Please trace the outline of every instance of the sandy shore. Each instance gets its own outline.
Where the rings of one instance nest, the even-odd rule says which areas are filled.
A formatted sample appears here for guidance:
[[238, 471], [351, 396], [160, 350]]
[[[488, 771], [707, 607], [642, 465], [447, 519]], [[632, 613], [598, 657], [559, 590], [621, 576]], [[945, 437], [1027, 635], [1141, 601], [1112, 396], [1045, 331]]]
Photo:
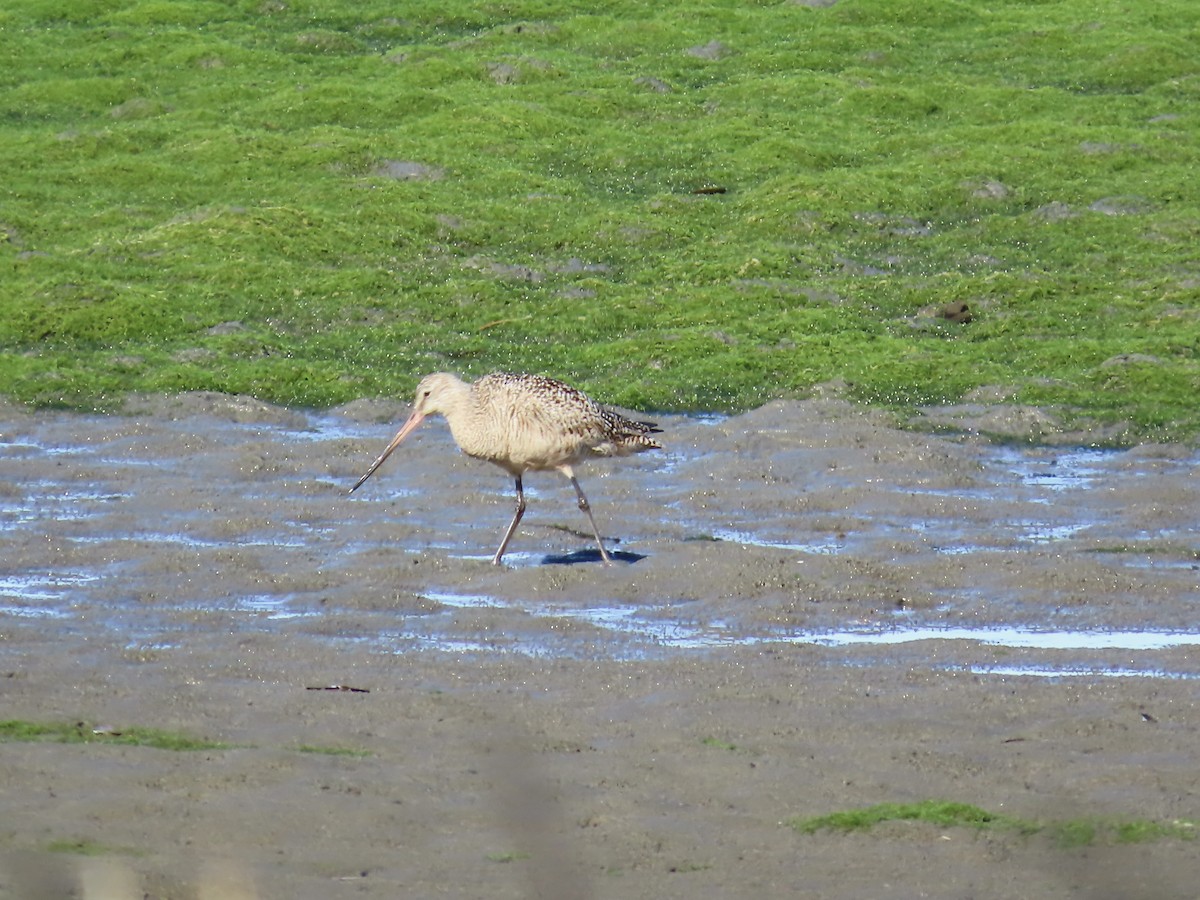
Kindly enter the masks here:
[[1064, 847], [1047, 836], [893, 822], [864, 833], [799, 833], [789, 821], [872, 804], [946, 798], [1027, 820], [1200, 821], [1197, 739], [1197, 457], [1190, 448], [1150, 446], [1109, 453], [1067, 447], [1019, 449], [895, 430], [884, 417], [834, 401], [778, 403], [733, 419], [662, 419], [668, 452], [584, 467], [580, 477], [619, 562], [600, 566], [569, 486], [553, 474], [527, 478], [530, 509], [501, 571], [488, 563], [512, 510], [507, 476], [457, 454], [440, 422], [428, 425], [353, 497], [344, 493], [392, 434], [404, 405], [366, 402], [312, 416], [211, 394], [141, 400], [124, 416], [106, 418], [0, 409], [0, 718], [175, 730], [232, 746], [181, 753], [115, 744], [0, 743], [0, 897], [425, 897], [1195, 898], [1200, 880], [1200, 844], [1177, 839]]

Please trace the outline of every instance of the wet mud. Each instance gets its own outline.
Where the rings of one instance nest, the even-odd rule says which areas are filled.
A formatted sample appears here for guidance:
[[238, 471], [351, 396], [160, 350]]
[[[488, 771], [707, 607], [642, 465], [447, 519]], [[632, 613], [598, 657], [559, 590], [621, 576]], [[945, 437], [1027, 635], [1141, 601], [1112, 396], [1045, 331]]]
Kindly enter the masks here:
[[874, 803], [943, 797], [1030, 819], [1191, 820], [1200, 816], [1196, 769], [1200, 556], [1195, 530], [1197, 453], [1189, 447], [1021, 447], [897, 430], [885, 416], [833, 400], [775, 403], [738, 417], [661, 417], [665, 452], [587, 464], [578, 474], [616, 562], [602, 566], [570, 485], [554, 472], [526, 477], [529, 508], [501, 569], [489, 564], [515, 502], [507, 474], [458, 454], [442, 422], [429, 422], [353, 497], [347, 492], [402, 421], [404, 405], [364, 401], [321, 414], [282, 410], [238, 398], [199, 394], [137, 400], [119, 417], [0, 410], [0, 718], [178, 729], [235, 746], [188, 754], [113, 745], [0, 744], [3, 792], [27, 814], [0, 826], [0, 897], [19, 897], [49, 878], [86, 879], [94, 864], [54, 865], [53, 846], [95, 846], [149, 897], [200, 897], [216, 883], [245, 896], [728, 897], [1194, 896], [1196, 846], [1181, 840], [1065, 849], [1033, 836], [894, 825], [864, 834], [798, 834], [788, 820]]

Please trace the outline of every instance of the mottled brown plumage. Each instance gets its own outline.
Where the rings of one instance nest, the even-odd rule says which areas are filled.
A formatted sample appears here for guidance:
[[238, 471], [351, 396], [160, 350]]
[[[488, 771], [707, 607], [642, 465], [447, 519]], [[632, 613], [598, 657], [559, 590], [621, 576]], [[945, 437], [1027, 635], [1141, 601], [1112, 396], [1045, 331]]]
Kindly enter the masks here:
[[564, 474], [575, 488], [579, 507], [588, 517], [603, 561], [610, 561], [587, 501], [572, 470], [574, 465], [591, 456], [621, 456], [662, 447], [649, 435], [661, 432], [653, 423], [633, 421], [597, 404], [580, 391], [560, 381], [536, 375], [494, 373], [468, 384], [450, 373], [435, 373], [424, 378], [418, 386], [413, 411], [404, 425], [351, 491], [357, 490], [427, 415], [440, 414], [446, 418], [456, 444], [467, 455], [492, 462], [508, 471], [516, 480], [517, 510], [492, 561], [498, 565], [526, 509], [521, 476], [528, 471], [556, 470]]

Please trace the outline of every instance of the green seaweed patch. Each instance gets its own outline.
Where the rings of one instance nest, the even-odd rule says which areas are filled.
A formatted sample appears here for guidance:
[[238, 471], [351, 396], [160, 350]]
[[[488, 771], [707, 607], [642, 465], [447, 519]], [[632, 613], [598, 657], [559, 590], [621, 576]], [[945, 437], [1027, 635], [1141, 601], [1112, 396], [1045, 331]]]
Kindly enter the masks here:
[[296, 752], [310, 754], [363, 758], [372, 756], [371, 751], [360, 749], [344, 747], [305, 744], [295, 747]]
[[1013, 827], [1019, 824], [1017, 820], [994, 814], [969, 804], [944, 801], [929, 800], [916, 803], [887, 803], [800, 820], [793, 820], [792, 826], [801, 832], [810, 834], [821, 830], [850, 831], [866, 830], [887, 821], [909, 821], [924, 822], [942, 827]]
[[887, 803], [808, 818], [794, 818], [788, 824], [800, 833], [811, 834], [826, 830], [845, 832], [865, 831], [886, 822], [922, 822], [942, 828], [965, 828], [1006, 831], [1025, 836], [1043, 833], [1063, 848], [1118, 843], [1140, 843], [1158, 840], [1194, 840], [1197, 836], [1196, 822], [1177, 820], [1167, 823], [1139, 819], [1129, 820], [1090, 818], [1041, 822], [993, 813], [971, 804], [940, 800], [927, 800], [915, 803]]
[[[369, 396], [405, 394], [435, 368], [474, 377], [499, 368], [539, 372], [570, 380], [609, 404], [666, 411], [742, 411], [778, 397], [808, 397], [819, 384], [845, 383], [847, 398], [910, 415], [925, 405], [963, 402], [977, 387], [1005, 383], [1020, 389], [1009, 399], [1122, 433], [1122, 440], [1194, 440], [1200, 433], [1200, 268], [1195, 255], [1200, 205], [1186, 186], [1200, 163], [1196, 134], [1200, 63], [1188, 40], [1200, 27], [1195, 0], [1160, 0], [1151, 16], [1134, 4], [868, 0], [824, 6], [686, 0], [667, 8], [622, 0], [597, 8], [523, 0], [448, 10], [445, 3], [409, 2], [400, 18], [385, 0], [258, 3], [28, 0], [0, 13], [8, 79], [0, 98], [0, 160], [7, 190], [0, 221], [0, 393], [38, 408], [117, 409], [128, 393], [216, 390], [298, 407], [326, 407]], [[972, 321], [947, 323], [934, 314], [952, 303], [968, 303]]]
[[8, 720], [0, 722], [0, 742], [97, 743], [128, 745], [183, 752], [230, 749], [232, 745], [198, 738], [183, 733], [149, 728], [134, 727], [126, 729], [104, 727], [98, 728], [85, 723], [41, 723], [23, 720]]

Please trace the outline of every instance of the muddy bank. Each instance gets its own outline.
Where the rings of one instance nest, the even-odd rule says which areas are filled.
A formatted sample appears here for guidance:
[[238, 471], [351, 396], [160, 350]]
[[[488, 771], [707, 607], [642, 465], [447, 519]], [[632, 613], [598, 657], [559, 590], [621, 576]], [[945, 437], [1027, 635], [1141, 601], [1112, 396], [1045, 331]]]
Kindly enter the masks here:
[[366, 401], [316, 416], [208, 394], [143, 400], [122, 418], [0, 410], [0, 696], [6, 717], [176, 729], [236, 746], [190, 754], [121, 746], [0, 744], [0, 787], [22, 815], [0, 827], [0, 896], [29, 897], [34, 885], [80, 876], [48, 848], [94, 845], [149, 897], [199, 897], [213, 883], [267, 897], [412, 896], [1049, 896], [1192, 896], [1199, 869], [1188, 841], [1065, 849], [1037, 837], [894, 825], [863, 835], [798, 835], [785, 820], [873, 803], [945, 797], [1026, 818], [1195, 819], [1197, 627], [1196, 454], [1186, 447], [1150, 446], [1112, 453], [1067, 447], [1020, 449], [894, 430], [884, 417], [832, 400], [773, 404], [734, 419], [664, 419], [666, 453], [588, 465], [579, 475], [619, 563], [600, 567], [569, 485], [553, 473], [528, 477], [529, 510], [501, 571], [488, 564], [513, 505], [507, 475], [458, 455], [441, 423], [429, 423], [353, 497], [345, 493], [390, 437], [405, 407]]

